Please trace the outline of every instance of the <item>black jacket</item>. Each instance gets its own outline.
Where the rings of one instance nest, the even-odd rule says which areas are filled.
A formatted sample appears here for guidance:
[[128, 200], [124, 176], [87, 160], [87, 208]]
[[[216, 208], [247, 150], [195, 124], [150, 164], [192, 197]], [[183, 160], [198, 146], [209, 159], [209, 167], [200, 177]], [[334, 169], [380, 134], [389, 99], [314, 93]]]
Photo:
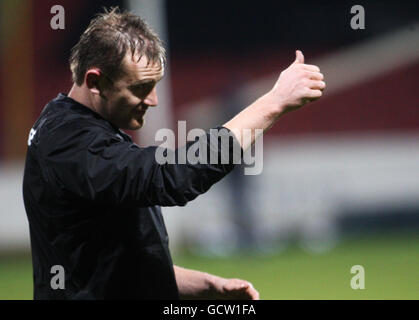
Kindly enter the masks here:
[[[206, 191], [234, 168], [231, 160], [226, 164], [171, 164], [160, 165], [155, 159], [156, 147], [138, 147], [130, 137], [89, 109], [63, 94], [47, 104], [32, 129], [29, 138], [23, 185], [24, 200], [30, 229], [34, 282], [34, 299], [179, 299], [172, 262], [168, 246], [168, 237], [161, 212], [160, 206], [184, 205]], [[52, 289], [51, 280], [54, 275], [51, 271], [53, 265], [63, 266], [65, 273], [65, 289]], [[221, 149], [221, 144], [216, 145], [208, 141], [205, 146], [209, 154]], [[232, 159], [233, 145], [239, 142], [230, 136], [229, 159]], [[198, 139], [186, 144], [186, 150], [199, 143], [206, 143]]]

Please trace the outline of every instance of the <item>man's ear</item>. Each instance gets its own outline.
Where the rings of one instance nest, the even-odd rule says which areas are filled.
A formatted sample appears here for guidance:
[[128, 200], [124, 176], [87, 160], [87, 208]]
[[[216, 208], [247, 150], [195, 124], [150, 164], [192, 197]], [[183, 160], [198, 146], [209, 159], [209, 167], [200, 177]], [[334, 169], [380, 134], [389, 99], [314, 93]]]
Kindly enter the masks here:
[[102, 75], [100, 70], [95, 68], [90, 68], [92, 69], [88, 69], [85, 75], [85, 82], [88, 88], [92, 93], [101, 95], [101, 89], [102, 91], [101, 84], [101, 79]]

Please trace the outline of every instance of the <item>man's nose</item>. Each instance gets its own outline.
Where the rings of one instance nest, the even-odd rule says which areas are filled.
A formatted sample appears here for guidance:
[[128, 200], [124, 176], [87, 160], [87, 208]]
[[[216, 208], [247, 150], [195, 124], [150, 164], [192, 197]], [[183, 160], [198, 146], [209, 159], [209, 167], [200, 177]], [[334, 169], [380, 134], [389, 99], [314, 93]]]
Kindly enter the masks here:
[[154, 87], [148, 95], [144, 101], [148, 106], [157, 106], [158, 104], [158, 100], [156, 88]]

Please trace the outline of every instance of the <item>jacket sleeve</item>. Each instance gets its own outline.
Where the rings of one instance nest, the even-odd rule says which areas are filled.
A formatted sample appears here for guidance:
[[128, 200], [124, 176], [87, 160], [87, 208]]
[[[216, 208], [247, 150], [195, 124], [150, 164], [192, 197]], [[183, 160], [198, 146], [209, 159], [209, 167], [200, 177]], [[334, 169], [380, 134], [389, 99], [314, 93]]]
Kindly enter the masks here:
[[[109, 133], [99, 130], [71, 128], [73, 130], [63, 130], [64, 134], [56, 133], [51, 135], [44, 141], [45, 147], [42, 156], [47, 171], [45, 175], [55, 190], [60, 191], [73, 198], [97, 201], [104, 204], [115, 205], [162, 206], [182, 206], [208, 190], [215, 183], [224, 177], [233, 169], [237, 159], [241, 160], [242, 150], [233, 133], [222, 126], [208, 131], [205, 135], [187, 143], [183, 148], [174, 150], [158, 147], [140, 147], [132, 142], [123, 140]], [[195, 153], [195, 159], [199, 158], [204, 161], [190, 161], [187, 156], [183, 163], [179, 163], [178, 158], [187, 153]], [[176, 159], [165, 164], [158, 160], [156, 155], [164, 155], [166, 159]]]

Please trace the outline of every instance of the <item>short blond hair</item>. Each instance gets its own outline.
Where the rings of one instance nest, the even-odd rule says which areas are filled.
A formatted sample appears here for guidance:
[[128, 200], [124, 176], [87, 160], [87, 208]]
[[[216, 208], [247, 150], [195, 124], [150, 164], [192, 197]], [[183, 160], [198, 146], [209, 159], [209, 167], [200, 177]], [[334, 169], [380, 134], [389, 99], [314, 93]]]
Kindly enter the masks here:
[[128, 12], [121, 12], [117, 6], [109, 10], [105, 9], [103, 13], [98, 14], [91, 22], [80, 38], [78, 42], [71, 50], [70, 65], [73, 81], [78, 85], [82, 85], [86, 71], [90, 68], [97, 67], [107, 75], [115, 80], [124, 74], [123, 67], [123, 60], [130, 49], [132, 60], [136, 56], [138, 60], [144, 55], [146, 56], [148, 63], [160, 64], [163, 68], [166, 60], [165, 51], [162, 42], [154, 31], [149, 27], [147, 23], [138, 16]]

